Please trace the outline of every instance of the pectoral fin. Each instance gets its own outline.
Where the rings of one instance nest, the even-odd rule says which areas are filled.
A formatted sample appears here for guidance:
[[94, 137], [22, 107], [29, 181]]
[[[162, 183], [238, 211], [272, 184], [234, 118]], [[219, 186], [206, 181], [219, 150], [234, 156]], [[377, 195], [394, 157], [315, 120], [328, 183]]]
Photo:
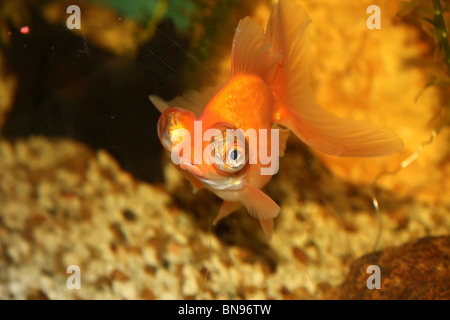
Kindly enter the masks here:
[[167, 109], [170, 107], [165, 101], [158, 96], [156, 95], [150, 95], [149, 98], [150, 100], [155, 106], [158, 110], [159, 111], [162, 113]]
[[271, 239], [274, 227], [274, 218], [277, 217], [281, 209], [270, 197], [260, 190], [250, 185], [246, 185], [242, 193], [241, 201], [247, 209], [250, 215], [254, 218], [259, 220], [262, 229], [267, 239], [269, 240]]
[[180, 168], [179, 166], [175, 166], [179, 172], [183, 175], [183, 177], [189, 181], [193, 189], [193, 194], [197, 193], [200, 189], [204, 188], [204, 185], [189, 172]]
[[246, 185], [242, 192], [240, 200], [247, 209], [250, 215], [254, 218], [260, 220], [269, 220], [277, 217], [281, 209], [272, 199], [260, 190], [250, 185]]

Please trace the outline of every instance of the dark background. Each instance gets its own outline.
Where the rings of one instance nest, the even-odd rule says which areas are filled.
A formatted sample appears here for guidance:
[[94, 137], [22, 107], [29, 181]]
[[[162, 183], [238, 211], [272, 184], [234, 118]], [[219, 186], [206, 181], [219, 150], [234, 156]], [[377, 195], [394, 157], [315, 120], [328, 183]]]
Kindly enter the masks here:
[[[69, 31], [65, 26], [49, 24], [38, 11], [30, 8], [30, 22], [33, 31], [28, 34], [23, 34], [11, 24], [11, 43], [2, 46], [9, 72], [16, 74], [18, 78], [18, 86], [13, 106], [2, 132], [3, 137], [11, 140], [34, 135], [72, 138], [88, 145], [95, 149], [102, 148], [111, 153], [120, 163], [123, 168], [131, 173], [137, 178], [150, 182], [162, 181], [161, 156], [162, 148], [156, 134], [156, 125], [159, 113], [148, 99], [149, 94], [156, 94], [166, 99], [171, 98], [181, 93], [180, 82], [180, 75], [187, 58], [185, 52], [189, 45], [189, 40], [175, 32], [173, 24], [170, 20], [164, 21], [158, 26], [159, 31], [149, 42], [142, 44], [135, 58], [120, 57], [99, 49], [88, 40]], [[174, 40], [178, 46], [172, 45]]]

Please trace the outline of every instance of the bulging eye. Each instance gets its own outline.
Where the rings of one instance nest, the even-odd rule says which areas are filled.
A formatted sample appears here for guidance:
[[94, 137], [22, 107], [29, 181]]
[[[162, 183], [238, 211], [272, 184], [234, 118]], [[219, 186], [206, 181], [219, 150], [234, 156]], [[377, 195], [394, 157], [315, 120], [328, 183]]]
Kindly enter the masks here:
[[236, 173], [242, 170], [246, 165], [248, 161], [248, 148], [246, 139], [243, 131], [229, 124], [224, 123], [220, 123], [213, 126], [220, 132], [214, 137], [213, 146], [214, 166], [218, 169], [226, 173]]
[[247, 160], [245, 146], [246, 145], [242, 146], [235, 144], [232, 145], [227, 147], [226, 152], [226, 159], [224, 169], [228, 172], [236, 172], [241, 170], [247, 164]]
[[173, 146], [180, 142], [181, 137], [174, 136], [174, 134], [178, 132], [177, 129], [183, 129], [190, 130], [195, 119], [195, 116], [192, 112], [177, 108], [167, 108], [161, 115], [159, 119], [157, 124], [157, 128], [158, 136], [164, 148], [170, 151], [172, 150]]

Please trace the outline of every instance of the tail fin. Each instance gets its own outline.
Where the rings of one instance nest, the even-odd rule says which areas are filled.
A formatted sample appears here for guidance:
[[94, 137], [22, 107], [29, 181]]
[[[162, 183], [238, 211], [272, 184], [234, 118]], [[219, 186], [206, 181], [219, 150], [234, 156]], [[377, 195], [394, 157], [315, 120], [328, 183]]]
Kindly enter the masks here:
[[266, 35], [273, 48], [282, 54], [282, 59], [273, 82], [272, 87], [280, 101], [280, 109], [278, 114], [277, 121], [291, 130], [305, 143], [318, 150], [328, 154], [342, 156], [378, 156], [392, 153], [400, 150], [403, 146], [402, 140], [388, 128], [381, 127], [360, 121], [355, 121], [340, 118], [319, 106], [313, 95], [310, 82], [309, 69], [311, 54], [309, 46], [309, 37], [306, 29], [310, 22], [309, 18], [303, 7], [294, 0], [279, 0], [278, 4], [273, 7], [267, 28]]

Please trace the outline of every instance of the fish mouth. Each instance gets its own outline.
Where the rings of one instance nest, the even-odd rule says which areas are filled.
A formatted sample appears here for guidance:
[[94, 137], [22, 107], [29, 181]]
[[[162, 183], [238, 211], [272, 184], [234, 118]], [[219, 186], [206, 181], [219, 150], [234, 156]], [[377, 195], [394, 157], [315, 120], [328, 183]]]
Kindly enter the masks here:
[[180, 164], [180, 168], [189, 172], [192, 174], [201, 178], [205, 177], [205, 172], [200, 167], [196, 166], [191, 162], [186, 160], [182, 160]]

